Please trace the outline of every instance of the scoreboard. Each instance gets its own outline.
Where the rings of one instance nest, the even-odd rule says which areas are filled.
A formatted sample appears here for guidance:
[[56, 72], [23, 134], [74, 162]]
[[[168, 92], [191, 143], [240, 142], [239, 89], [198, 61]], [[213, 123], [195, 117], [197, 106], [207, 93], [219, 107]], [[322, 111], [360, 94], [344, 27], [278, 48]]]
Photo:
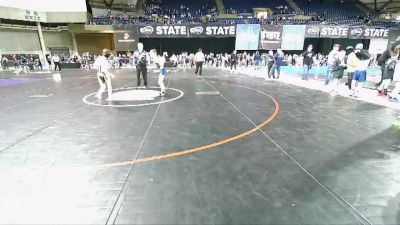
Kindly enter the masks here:
[[86, 4], [86, 0], [0, 0], [0, 7], [16, 8], [20, 9], [24, 9], [41, 12], [87, 12]]
[[0, 18], [16, 20], [44, 22], [86, 22], [86, 17], [87, 9], [86, 0], [0, 0]]

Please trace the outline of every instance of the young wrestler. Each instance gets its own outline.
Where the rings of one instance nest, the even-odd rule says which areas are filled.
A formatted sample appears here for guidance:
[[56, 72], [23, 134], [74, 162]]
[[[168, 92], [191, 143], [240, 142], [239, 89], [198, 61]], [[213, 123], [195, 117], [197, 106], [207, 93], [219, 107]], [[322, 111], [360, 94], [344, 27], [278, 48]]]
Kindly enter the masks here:
[[100, 99], [102, 98], [102, 94], [106, 89], [107, 87], [108, 96], [107, 101], [112, 101], [112, 90], [111, 79], [115, 76], [109, 72], [110, 64], [107, 59], [111, 56], [111, 51], [107, 49], [103, 49], [102, 54], [102, 55], [98, 57], [95, 61], [93, 65], [98, 71], [97, 76], [100, 87], [96, 95], [97, 98]]
[[166, 71], [165, 64], [167, 55], [166, 51], [162, 56], [158, 56], [156, 50], [155, 51], [154, 49], [150, 51], [150, 56], [158, 67], [159, 67], [160, 71], [158, 79], [158, 83], [160, 87], [160, 97], [165, 96], [166, 92], [166, 89], [164, 83], [164, 79], [166, 75]]
[[166, 75], [167, 72], [165, 66], [166, 59], [164, 58], [166, 57], [165, 53], [163, 54], [165, 55], [158, 57], [158, 63], [160, 66], [160, 72], [158, 80], [158, 84], [159, 84], [161, 90], [160, 91], [160, 96], [165, 96], [166, 93], [166, 89], [164, 83], [164, 79]]

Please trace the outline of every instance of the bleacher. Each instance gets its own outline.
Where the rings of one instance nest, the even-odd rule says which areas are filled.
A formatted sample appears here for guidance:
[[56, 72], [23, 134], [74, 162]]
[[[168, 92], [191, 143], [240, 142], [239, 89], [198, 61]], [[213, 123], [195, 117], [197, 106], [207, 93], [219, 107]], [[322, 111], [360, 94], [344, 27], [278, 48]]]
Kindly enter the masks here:
[[216, 4], [214, 0], [164, 0], [163, 2], [162, 0], [160, 6], [163, 11], [179, 9], [182, 11], [181, 6], [183, 6], [187, 9], [182, 9], [185, 11], [187, 11], [194, 15], [195, 14], [199, 14], [204, 15], [210, 10], [213, 8], [216, 8]]
[[[352, 26], [365, 25], [364, 20], [354, 19], [344, 19], [340, 20], [336, 19], [328, 19], [324, 21], [317, 21], [302, 19], [295, 19], [289, 18], [283, 19], [269, 18], [265, 20], [261, 21], [255, 18], [218, 18], [213, 21], [207, 23], [226, 24], [258, 24], [256, 23], [270, 24], [272, 23], [284, 25], [317, 25], [321, 24], [330, 25], [348, 25]], [[92, 19], [91, 24], [94, 25], [101, 25], [124, 24], [150, 24], [158, 22], [154, 19], [138, 17], [120, 18], [97, 17]], [[193, 18], [179, 18], [175, 20], [178, 22], [168, 22], [171, 23], [200, 23], [202, 22], [200, 17], [195, 17]], [[399, 26], [399, 24], [394, 22], [374, 22], [369, 25], [388, 27]]]
[[339, 1], [335, 1], [331, 3], [326, 3], [322, 4], [313, 0], [294, 0], [294, 1], [305, 15], [315, 15], [313, 14], [323, 15], [330, 18], [341, 17], [356, 17], [364, 13], [359, 8], [355, 6], [353, 2], [349, 1], [345, 1], [341, 2]]
[[375, 22], [371, 22], [372, 27], [373, 26], [386, 27], [400, 27], [400, 23], [399, 22], [387, 21], [373, 21]]
[[196, 17], [207, 15], [211, 10], [216, 8], [215, 0], [200, 0], [202, 1], [194, 0], [172, 0], [174, 1], [166, 0], [163, 1], [159, 0], [150, 0], [145, 3], [144, 8], [144, 13], [147, 15], [155, 14], [162, 15], [166, 15], [177, 14], [186, 16], [190, 14], [191, 16]]
[[222, 24], [255, 24], [259, 23], [258, 19], [254, 18], [228, 18], [230, 19], [224, 18], [219, 18], [213, 23]]
[[91, 22], [92, 25], [103, 25], [122, 24], [151, 24], [156, 22], [154, 19], [145, 17], [126, 17], [121, 15], [117, 16], [119, 15], [115, 16], [111, 16], [113, 17], [107, 16], [100, 16], [92, 19]]
[[234, 9], [236, 12], [241, 13], [251, 13], [253, 12], [252, 8], [269, 8], [277, 13], [278, 13], [276, 9], [277, 7], [282, 6], [287, 6], [287, 8], [290, 12], [292, 10], [288, 4], [286, 0], [224, 0], [225, 9]]
[[327, 18], [324, 22], [324, 24], [335, 25], [346, 25], [355, 26], [362, 25], [364, 24], [364, 20], [360, 18], [352, 16], [335, 16], [333, 17], [327, 17]]
[[[387, 26], [399, 26], [399, 24], [394, 22], [373, 22], [368, 20], [378, 16], [372, 13], [368, 16], [357, 7], [354, 3], [347, 1], [342, 3], [338, 1], [330, 3], [322, 4], [316, 2], [312, 0], [293, 0], [299, 7], [301, 11], [300, 13], [310, 17], [310, 19], [296, 19], [292, 13], [293, 9], [289, 5], [286, 0], [224, 0], [226, 10], [234, 9], [235, 13], [247, 13], [252, 14], [254, 8], [269, 8], [273, 10], [274, 14], [260, 21], [254, 17], [240, 16], [237, 18], [217, 18], [219, 13], [216, 9], [216, 4], [214, 0], [160, 0], [150, 0], [144, 5], [143, 9], [146, 17], [129, 17], [120, 15], [114, 16], [102, 16], [94, 18], [90, 23], [99, 25], [122, 24], [135, 24], [144, 23], [149, 24], [158, 22], [171, 24], [176, 23], [199, 23], [204, 22], [205, 15], [212, 15], [212, 19], [207, 19], [207, 23], [228, 24], [239, 24], [243, 23], [252, 24], [260, 23], [265, 24], [281, 24], [316, 25], [320, 24], [331, 25], [345, 25], [356, 26], [360, 25]], [[158, 20], [155, 19], [154, 14], [157, 14]]]

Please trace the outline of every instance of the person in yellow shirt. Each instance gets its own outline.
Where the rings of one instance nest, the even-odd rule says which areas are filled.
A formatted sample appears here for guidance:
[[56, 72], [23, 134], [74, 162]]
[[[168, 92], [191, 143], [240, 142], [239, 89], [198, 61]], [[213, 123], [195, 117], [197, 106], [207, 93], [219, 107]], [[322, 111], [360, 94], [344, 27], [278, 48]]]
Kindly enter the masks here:
[[348, 46], [346, 49], [346, 52], [347, 56], [345, 62], [347, 66], [347, 74], [348, 80], [346, 84], [349, 88], [350, 92], [352, 89], [352, 82], [354, 75], [354, 73], [358, 64], [358, 62], [359, 60], [354, 52], [354, 48], [352, 46]]

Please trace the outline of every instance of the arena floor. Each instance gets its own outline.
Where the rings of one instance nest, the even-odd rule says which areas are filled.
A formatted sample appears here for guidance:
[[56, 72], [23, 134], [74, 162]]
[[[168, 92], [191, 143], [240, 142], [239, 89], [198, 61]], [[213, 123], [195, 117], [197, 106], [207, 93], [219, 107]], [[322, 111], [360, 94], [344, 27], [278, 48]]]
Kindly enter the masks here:
[[[62, 81], [54, 81], [49, 74], [26, 75], [13, 80], [11, 73], [0, 72], [0, 88], [0, 224], [396, 224], [400, 224], [400, 133], [394, 126], [398, 111], [380, 106], [277, 82], [237, 75], [213, 69], [205, 69], [203, 78], [195, 77], [192, 71], [177, 71], [164, 81], [171, 88], [166, 96], [108, 103], [95, 100], [92, 95], [99, 87], [93, 70], [62, 70]], [[128, 96], [136, 91], [136, 76], [133, 70], [115, 71], [114, 88]], [[150, 73], [150, 86], [157, 86], [157, 73]]]

